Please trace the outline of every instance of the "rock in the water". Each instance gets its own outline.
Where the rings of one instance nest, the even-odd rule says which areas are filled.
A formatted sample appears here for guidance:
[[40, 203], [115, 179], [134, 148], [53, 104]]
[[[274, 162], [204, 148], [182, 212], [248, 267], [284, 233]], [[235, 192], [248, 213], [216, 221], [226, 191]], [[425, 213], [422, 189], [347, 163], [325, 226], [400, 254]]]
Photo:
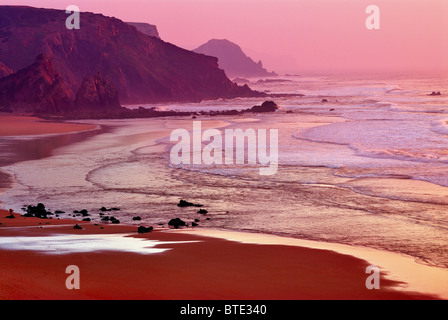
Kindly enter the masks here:
[[81, 227], [77, 224], [72, 228], [78, 230], [82, 230], [82, 227]]
[[135, 221], [140, 221], [141, 219], [141, 217], [137, 216], [138, 217], [133, 217], [132, 220]]
[[430, 94], [427, 95], [432, 96], [440, 96], [441, 94], [441, 92], [440, 91], [436, 92], [434, 91]]
[[208, 212], [208, 211], [204, 209], [199, 209], [201, 210], [197, 211], [197, 213], [202, 214], [207, 214]]
[[279, 109], [279, 107], [275, 102], [271, 101], [264, 101], [261, 106], [255, 106], [250, 109], [250, 112], [262, 113], [267, 112], [274, 112]]
[[192, 222], [192, 226], [195, 227], [199, 225], [195, 222]]
[[204, 206], [200, 204], [195, 204], [184, 200], [180, 200], [178, 204], [176, 205], [179, 207], [186, 207], [190, 206], [200, 207]]
[[110, 221], [114, 224], [119, 224], [120, 222], [120, 220], [119, 220], [114, 217], [110, 217]]
[[52, 213], [46, 210], [44, 205], [42, 203], [38, 203], [38, 205], [37, 206], [33, 206], [29, 205], [27, 208], [27, 213], [23, 215], [26, 217], [35, 217], [45, 219], [49, 217], [47, 216], [52, 214]]
[[82, 213], [80, 214], [84, 217], [89, 216], [88, 211], [85, 209], [82, 210], [78, 213]]
[[176, 219], [171, 219], [168, 224], [168, 225], [172, 226], [177, 229], [178, 228], [180, 227], [178, 226], [186, 226], [186, 223], [182, 220], [179, 218], [174, 218]]

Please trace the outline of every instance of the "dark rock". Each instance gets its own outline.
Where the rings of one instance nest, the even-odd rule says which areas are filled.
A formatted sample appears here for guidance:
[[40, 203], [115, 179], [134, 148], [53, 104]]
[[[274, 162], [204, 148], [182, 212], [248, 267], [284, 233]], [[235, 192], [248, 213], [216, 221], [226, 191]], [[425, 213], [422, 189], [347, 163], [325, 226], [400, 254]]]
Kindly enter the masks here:
[[112, 208], [109, 210], [114, 211], [120, 211], [120, 208]]
[[90, 216], [88, 213], [89, 212], [85, 209], [82, 210], [78, 213], [82, 213], [81, 214], [83, 217]]
[[190, 206], [200, 207], [204, 206], [200, 204], [195, 204], [184, 200], [180, 200], [178, 204], [176, 205], [179, 207], [188, 207]]
[[168, 224], [170, 226], [172, 226], [177, 229], [178, 228], [180, 227], [178, 226], [186, 226], [186, 223], [182, 220], [179, 218], [174, 218], [176, 219], [171, 219]]
[[141, 219], [141, 217], [137, 216], [138, 217], [133, 217], [132, 220], [135, 221], [140, 221]]
[[9, 219], [13, 219], [16, 217], [12, 214], [10, 214], [10, 215], [5, 217], [5, 218]]
[[210, 218], [206, 218], [206, 220], [212, 220]]
[[194, 222], [200, 222], [200, 220], [199, 219], [195, 219]]
[[436, 92], [434, 91], [430, 94], [427, 95], [432, 96], [440, 96], [441, 94], [441, 92]]
[[82, 227], [81, 227], [77, 224], [72, 228], [78, 230], [82, 230]]
[[94, 74], [96, 75], [89, 76], [84, 79], [79, 90], [78, 90], [75, 101], [75, 108], [79, 110], [85, 110], [90, 113], [94, 113], [96, 112], [101, 113], [105, 110], [112, 110], [121, 108], [118, 96], [118, 92], [114, 85], [99, 73]]
[[245, 78], [238, 77], [232, 80], [232, 81], [237, 84], [242, 85], [247, 84], [251, 83], [249, 82], [251, 81]]
[[108, 208], [103, 207], [102, 206], [99, 210], [103, 212], [107, 211], [111, 211], [107, 209]]
[[45, 219], [49, 217], [47, 216], [52, 214], [52, 213], [48, 211], [46, 211], [45, 207], [42, 203], [38, 203], [38, 205], [36, 206], [32, 206], [30, 204], [27, 208], [27, 213], [23, 216], [28, 217], [35, 217]]
[[66, 212], [58, 210], [57, 210], [56, 209], [55, 214], [63, 214]]
[[86, 218], [82, 219], [82, 221], [90, 222], [92, 220], [89, 218]]
[[151, 226], [147, 228], [148, 227], [141, 226], [139, 227], [138, 228], [138, 233], [148, 233], [152, 231], [153, 229], [153, 227]]
[[120, 222], [120, 220], [119, 220], [114, 217], [110, 217], [110, 219], [111, 223], [115, 224], [119, 224]]
[[110, 221], [110, 217], [108, 216], [103, 217], [101, 220], [104, 221]]
[[201, 210], [197, 211], [197, 213], [202, 214], [207, 214], [208, 212], [208, 211], [204, 209], [199, 209]]
[[332, 108], [328, 111], [336, 111], [334, 110], [336, 109]]
[[198, 226], [198, 224], [194, 222], [192, 222], [192, 226], [194, 227]]
[[255, 106], [253, 107], [248, 111], [253, 112], [259, 113], [270, 112], [274, 112], [279, 109], [278, 105], [275, 102], [271, 101], [264, 101], [261, 106]]
[[322, 99], [322, 103], [325, 103], [329, 101], [326, 99]]

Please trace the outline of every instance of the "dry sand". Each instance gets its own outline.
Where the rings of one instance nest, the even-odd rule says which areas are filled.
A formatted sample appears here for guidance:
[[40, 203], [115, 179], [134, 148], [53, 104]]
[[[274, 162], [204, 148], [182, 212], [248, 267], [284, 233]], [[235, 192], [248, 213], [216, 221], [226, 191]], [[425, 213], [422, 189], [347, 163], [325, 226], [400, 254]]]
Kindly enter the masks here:
[[[26, 218], [16, 214], [16, 219], [7, 219], [8, 211], [0, 211], [0, 237], [50, 237], [56, 234], [80, 235], [80, 240], [72, 246], [83, 246], [82, 235], [130, 234], [134, 237], [162, 241], [183, 241], [179, 243], [162, 244], [155, 247], [171, 249], [161, 253], [142, 254], [119, 251], [101, 251], [54, 254], [30, 250], [14, 250], [0, 249], [0, 275], [0, 299], [238, 299], [427, 299], [431, 296], [393, 290], [397, 283], [382, 277], [380, 290], [368, 290], [365, 286], [367, 261], [331, 251], [284, 245], [269, 245], [249, 244], [217, 238], [162, 230], [158, 230], [139, 236], [136, 226], [114, 225], [96, 225], [86, 222], [81, 223], [69, 220]], [[64, 272], [69, 264], [80, 267], [80, 290], [68, 290], [64, 284], [68, 275]], [[82, 226], [83, 230], [72, 229], [76, 222]]]
[[9, 136], [43, 135], [46, 134], [57, 134], [93, 130], [98, 126], [92, 125], [58, 122], [52, 122], [43, 120], [36, 117], [28, 117], [5, 114], [0, 114], [0, 137]]

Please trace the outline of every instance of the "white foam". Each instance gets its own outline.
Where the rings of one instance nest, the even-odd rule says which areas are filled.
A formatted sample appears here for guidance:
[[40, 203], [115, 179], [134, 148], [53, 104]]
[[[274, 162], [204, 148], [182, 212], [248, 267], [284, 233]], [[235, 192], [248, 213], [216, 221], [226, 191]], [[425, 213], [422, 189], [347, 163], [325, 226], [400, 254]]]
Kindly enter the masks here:
[[100, 251], [116, 251], [143, 254], [152, 254], [161, 253], [172, 249], [169, 248], [154, 248], [159, 245], [186, 243], [199, 242], [197, 241], [173, 241], [167, 242], [131, 237], [130, 234], [108, 234], [106, 235], [55, 235], [43, 237], [0, 237], [0, 248], [8, 250], [25, 250], [38, 251], [47, 254], [59, 254], [80, 253]]

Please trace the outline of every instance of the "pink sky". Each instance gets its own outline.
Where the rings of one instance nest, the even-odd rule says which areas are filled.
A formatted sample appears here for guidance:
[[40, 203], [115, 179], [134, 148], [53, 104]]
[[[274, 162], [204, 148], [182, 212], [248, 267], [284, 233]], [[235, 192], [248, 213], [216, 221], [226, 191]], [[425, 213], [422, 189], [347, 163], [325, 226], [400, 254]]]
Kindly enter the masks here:
[[[59, 0], [50, 0], [6, 1], [0, 0], [1, 4], [19, 4], [32, 6], [64, 9], [71, 4], [77, 5], [81, 11], [90, 11], [116, 17], [126, 21], [148, 22], [157, 26], [162, 39], [188, 49], [193, 49], [213, 38], [221, 39], [225, 38], [240, 45], [246, 53], [255, 60], [261, 59], [268, 70], [292, 73], [358, 71], [448, 71], [448, 0], [119, 0], [71, 0], [67, 2]], [[366, 30], [365, 23], [367, 16], [365, 9], [372, 3], [381, 9], [381, 30]]]

